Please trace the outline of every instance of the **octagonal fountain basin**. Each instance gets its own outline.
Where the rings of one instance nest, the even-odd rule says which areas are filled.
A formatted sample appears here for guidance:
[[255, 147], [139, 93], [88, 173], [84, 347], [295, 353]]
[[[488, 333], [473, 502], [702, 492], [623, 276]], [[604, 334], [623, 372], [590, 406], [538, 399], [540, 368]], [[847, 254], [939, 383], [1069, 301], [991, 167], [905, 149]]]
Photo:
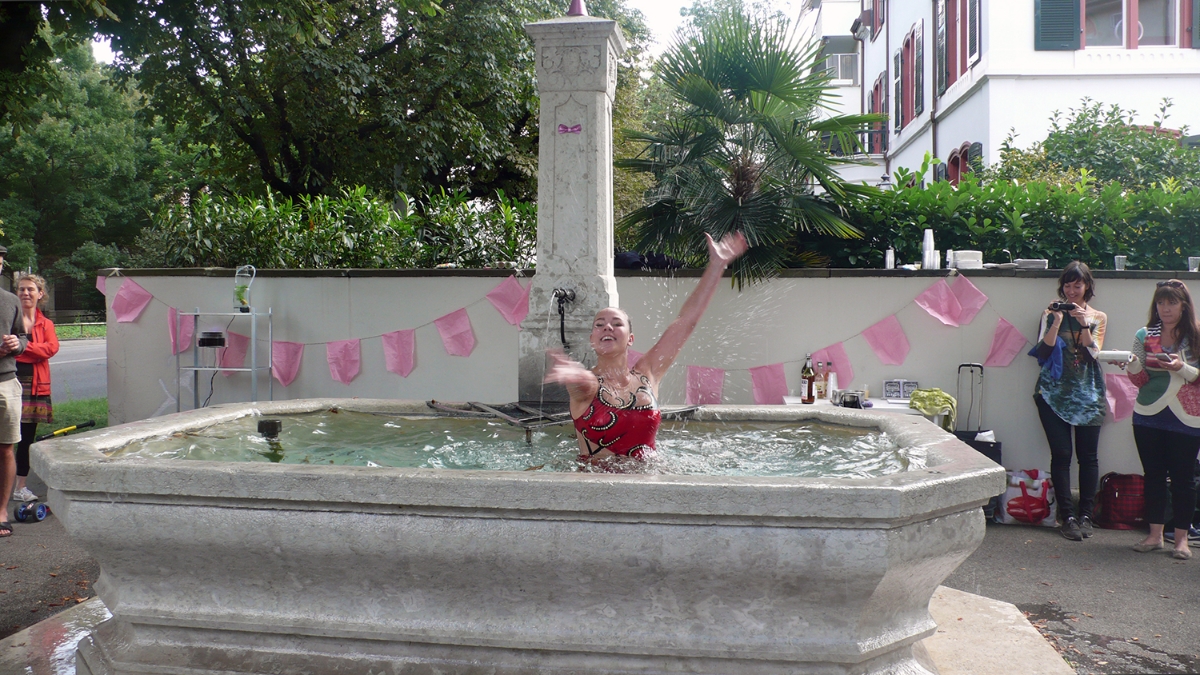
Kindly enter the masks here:
[[[644, 471], [623, 474], [574, 470], [572, 446], [551, 439], [548, 462], [532, 456], [497, 462], [505, 470], [428, 468], [453, 464], [436, 444], [421, 459], [369, 458], [302, 449], [285, 434], [283, 462], [193, 460], [198, 438], [222, 437], [255, 415], [283, 416], [284, 427], [305, 429], [302, 414], [336, 410], [393, 418], [398, 428], [432, 412], [423, 402], [317, 399], [220, 406], [147, 420], [36, 444], [33, 467], [50, 487], [50, 502], [68, 530], [101, 564], [97, 592], [114, 616], [78, 647], [79, 674], [181, 673], [455, 674], [680, 673], [739, 674], [793, 673], [929, 673], [913, 656], [913, 645], [936, 630], [927, 608], [935, 587], [976, 548], [985, 533], [980, 505], [1004, 488], [1003, 469], [922, 418], [837, 409], [713, 406], [694, 411], [695, 426], [664, 432], [664, 460]], [[753, 433], [834, 424], [836, 438], [852, 427], [879, 441], [884, 460], [853, 464], [838, 477], [814, 477], [792, 466], [748, 476], [736, 460], [715, 462], [734, 468], [670, 473], [692, 464], [671, 459], [671, 434], [693, 439], [710, 422]], [[704, 432], [702, 441], [683, 441], [720, 457], [722, 440]], [[355, 434], [332, 425], [310, 428], [334, 439]], [[161, 452], [161, 439], [174, 436], [183, 449]], [[270, 447], [248, 459], [281, 459]]]

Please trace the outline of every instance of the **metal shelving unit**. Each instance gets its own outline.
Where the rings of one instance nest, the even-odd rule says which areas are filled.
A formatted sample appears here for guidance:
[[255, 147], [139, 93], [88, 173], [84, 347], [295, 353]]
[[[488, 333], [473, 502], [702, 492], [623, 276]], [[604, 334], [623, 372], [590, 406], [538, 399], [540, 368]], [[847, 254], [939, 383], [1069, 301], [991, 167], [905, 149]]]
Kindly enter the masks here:
[[[259, 312], [253, 306], [247, 311], [221, 312], [203, 312], [197, 307], [193, 313], [178, 313], [176, 320], [176, 335], [179, 335], [181, 318], [187, 316], [195, 317], [195, 326], [190, 343], [190, 348], [193, 354], [193, 365], [183, 366], [181, 356], [182, 352], [176, 354], [177, 368], [177, 412], [181, 411], [181, 382], [184, 373], [191, 372], [193, 377], [194, 410], [200, 407], [199, 388], [199, 373], [220, 371], [231, 372], [251, 372], [251, 402], [258, 401], [258, 381], [260, 372], [266, 372], [268, 379], [268, 400], [273, 400], [273, 316], [271, 307]], [[245, 317], [250, 319], [250, 343], [247, 356], [251, 359], [249, 367], [221, 367], [219, 362], [212, 366], [201, 366], [197, 341], [199, 333], [199, 318], [203, 317]], [[267, 356], [265, 365], [260, 366], [258, 358], [259, 347], [257, 338], [259, 323], [265, 319], [267, 334]]]

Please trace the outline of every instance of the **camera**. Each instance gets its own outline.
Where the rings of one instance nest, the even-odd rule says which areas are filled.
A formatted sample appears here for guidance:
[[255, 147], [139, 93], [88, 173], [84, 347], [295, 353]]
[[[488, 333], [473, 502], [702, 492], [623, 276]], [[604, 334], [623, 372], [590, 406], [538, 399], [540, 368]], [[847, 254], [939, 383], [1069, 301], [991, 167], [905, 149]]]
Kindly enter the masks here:
[[1063, 311], [1068, 312], [1073, 311], [1078, 308], [1075, 303], [1063, 302], [1053, 302], [1049, 307], [1050, 310], [1055, 311]]

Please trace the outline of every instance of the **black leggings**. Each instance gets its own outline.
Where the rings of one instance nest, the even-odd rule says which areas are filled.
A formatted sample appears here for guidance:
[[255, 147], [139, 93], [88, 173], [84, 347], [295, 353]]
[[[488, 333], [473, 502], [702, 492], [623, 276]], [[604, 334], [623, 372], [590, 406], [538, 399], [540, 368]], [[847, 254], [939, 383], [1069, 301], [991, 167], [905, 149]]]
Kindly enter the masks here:
[[1133, 431], [1145, 478], [1145, 520], [1151, 524], [1164, 524], [1166, 520], [1167, 476], [1171, 479], [1171, 499], [1176, 527], [1182, 525], [1185, 530], [1192, 521], [1196, 505], [1195, 464], [1200, 447], [1200, 436], [1196, 436], [1137, 425], [1133, 425]]
[[[1055, 490], [1059, 519], [1063, 522], [1075, 515], [1070, 490], [1070, 473], [1072, 454], [1076, 456], [1079, 467], [1079, 517], [1093, 517], [1095, 496], [1098, 486], [1098, 445], [1100, 426], [1073, 426], [1058, 416], [1040, 394], [1035, 394], [1035, 399], [1051, 452], [1051, 477]], [[1072, 445], [1072, 428], [1074, 432], [1074, 449]]]
[[17, 445], [15, 454], [16, 462], [16, 476], [27, 477], [30, 471], [30, 456], [29, 451], [35, 437], [38, 424], [37, 422], [27, 423], [23, 422], [20, 424], [21, 438]]

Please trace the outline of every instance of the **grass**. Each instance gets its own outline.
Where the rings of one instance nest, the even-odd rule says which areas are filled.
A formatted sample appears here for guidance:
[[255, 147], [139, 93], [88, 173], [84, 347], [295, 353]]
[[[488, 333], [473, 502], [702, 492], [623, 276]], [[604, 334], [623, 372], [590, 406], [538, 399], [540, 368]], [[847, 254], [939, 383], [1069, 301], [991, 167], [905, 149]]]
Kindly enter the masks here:
[[108, 400], [104, 397], [85, 399], [54, 403], [54, 423], [39, 425], [38, 436], [60, 429], [85, 422], [94, 419], [96, 428], [107, 427], [108, 417]]
[[76, 324], [55, 324], [57, 339], [92, 338], [102, 338], [106, 337], [107, 325], [102, 323], [97, 324], [80, 323]]

